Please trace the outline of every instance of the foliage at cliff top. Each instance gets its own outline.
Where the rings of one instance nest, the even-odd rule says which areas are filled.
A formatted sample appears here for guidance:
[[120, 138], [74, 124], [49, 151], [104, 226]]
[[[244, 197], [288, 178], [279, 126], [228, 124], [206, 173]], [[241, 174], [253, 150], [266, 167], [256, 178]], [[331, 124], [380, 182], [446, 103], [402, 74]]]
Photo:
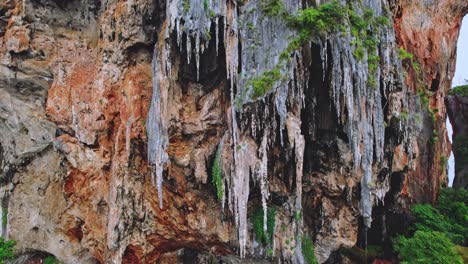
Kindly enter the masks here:
[[467, 96], [468, 96], [468, 85], [463, 85], [461, 86], [457, 86], [452, 89], [449, 91], [449, 95]]
[[0, 238], [0, 264], [6, 263], [5, 262], [5, 261], [13, 258], [14, 256], [14, 247], [16, 244], [16, 242], [12, 240], [8, 240], [6, 241], [2, 238]]
[[416, 234], [412, 237], [408, 238], [401, 236], [394, 240], [394, 247], [399, 253], [402, 263], [463, 263], [457, 251], [454, 244], [460, 245], [458, 249], [462, 248], [468, 244], [468, 191], [463, 189], [446, 188], [440, 191], [438, 201], [436, 207], [428, 204], [417, 204], [413, 206], [412, 213], [415, 222], [412, 229]]

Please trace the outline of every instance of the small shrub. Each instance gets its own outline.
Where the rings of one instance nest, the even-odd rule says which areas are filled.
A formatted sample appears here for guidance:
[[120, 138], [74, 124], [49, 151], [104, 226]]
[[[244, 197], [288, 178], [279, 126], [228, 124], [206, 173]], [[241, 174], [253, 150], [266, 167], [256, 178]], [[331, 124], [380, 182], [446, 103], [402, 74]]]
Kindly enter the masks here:
[[424, 264], [428, 263], [449, 264], [462, 264], [463, 261], [460, 255], [458, 255], [454, 248], [454, 245], [446, 235], [440, 232], [432, 231], [417, 231], [412, 239], [401, 236], [394, 241], [394, 247], [399, 253], [400, 259], [402, 260], [402, 264]]
[[302, 239], [302, 252], [306, 263], [309, 264], [317, 264], [318, 262], [315, 255], [314, 250], [314, 246], [312, 241], [310, 237], [308, 236], [304, 236]]
[[274, 87], [275, 83], [281, 79], [281, 74], [279, 70], [280, 69], [275, 68], [275, 69], [269, 71], [265, 71], [262, 75], [249, 81], [249, 83], [252, 87], [253, 89], [253, 93], [252, 95], [253, 99], [263, 96], [268, 92]]

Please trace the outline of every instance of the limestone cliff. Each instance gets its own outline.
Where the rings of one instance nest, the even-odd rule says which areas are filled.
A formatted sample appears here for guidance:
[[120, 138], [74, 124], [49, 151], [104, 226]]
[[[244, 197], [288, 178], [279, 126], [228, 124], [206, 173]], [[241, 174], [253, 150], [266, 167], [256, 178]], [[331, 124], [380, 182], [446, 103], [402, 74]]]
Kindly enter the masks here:
[[[446, 134], [444, 99], [453, 75], [457, 40], [461, 19], [468, 11], [466, 0], [424, 1], [334, 1], [329, 9], [319, 9], [323, 1], [252, 0], [248, 1], [176, 0], [3, 0], [0, 5], [0, 159], [2, 210], [7, 217], [2, 226], [2, 236], [16, 240], [18, 253], [37, 252], [52, 254], [65, 263], [140, 263], [197, 261], [206, 264], [208, 257], [237, 262], [236, 256], [260, 263], [275, 261], [304, 263], [301, 239], [309, 236], [315, 244], [315, 254], [320, 262], [340, 262], [339, 249], [361, 245], [367, 236], [368, 243], [385, 243], [399, 228], [411, 203], [434, 200], [441, 185], [446, 184], [446, 170], [440, 162], [450, 149]], [[256, 235], [253, 218], [257, 211], [263, 212], [262, 230], [268, 231], [268, 212], [273, 207], [275, 212], [272, 241], [261, 241]], [[322, 11], [329, 15], [319, 18], [330, 23], [311, 23], [304, 9]]]
[[455, 88], [450, 95], [445, 98], [445, 102], [447, 109], [448, 116], [453, 128], [453, 151], [455, 159], [455, 176], [453, 184], [454, 188], [468, 188], [468, 94], [466, 93], [468, 85]]

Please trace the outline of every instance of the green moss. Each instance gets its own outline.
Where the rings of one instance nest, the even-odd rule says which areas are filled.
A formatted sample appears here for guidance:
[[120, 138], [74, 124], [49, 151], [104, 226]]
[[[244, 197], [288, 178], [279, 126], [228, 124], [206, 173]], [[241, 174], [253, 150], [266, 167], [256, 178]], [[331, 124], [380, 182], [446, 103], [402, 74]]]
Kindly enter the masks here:
[[221, 166], [221, 145], [219, 145], [215, 155], [215, 159], [213, 164], [212, 173], [212, 182], [216, 188], [217, 192], [217, 196], [219, 200], [221, 200], [223, 196], [223, 178]]
[[207, 11], [209, 7], [209, 4], [208, 0], [204, 0], [203, 3], [204, 10]]
[[297, 222], [298, 221], [302, 218], [302, 212], [298, 211], [297, 210], [294, 214], [294, 218]]
[[434, 145], [439, 141], [439, 136], [437, 130], [433, 129], [432, 131], [431, 144]]
[[5, 226], [7, 225], [8, 217], [8, 208], [4, 207], [6, 208], [3, 208], [2, 213], [2, 225]]
[[253, 231], [256, 236], [256, 241], [261, 242], [269, 244], [273, 241], [274, 229], [275, 227], [276, 209], [268, 206], [267, 211], [267, 232], [265, 233], [263, 228], [263, 224], [264, 216], [263, 208], [259, 208], [252, 216], [251, 220], [253, 225]]
[[468, 85], [461, 85], [463, 86], [459, 86], [455, 87], [449, 91], [449, 95], [467, 96], [468, 96]]
[[447, 168], [448, 160], [448, 159], [445, 155], [441, 155], [439, 163], [440, 163], [440, 167], [444, 170]]
[[427, 109], [429, 109], [429, 99], [428, 95], [425, 91], [424, 89], [419, 89], [418, 94], [419, 97], [421, 101], [422, 106]]
[[314, 246], [312, 241], [310, 237], [308, 236], [304, 236], [302, 239], [302, 251], [304, 258], [305, 262], [308, 264], [317, 264], [318, 262], [315, 255], [314, 250]]

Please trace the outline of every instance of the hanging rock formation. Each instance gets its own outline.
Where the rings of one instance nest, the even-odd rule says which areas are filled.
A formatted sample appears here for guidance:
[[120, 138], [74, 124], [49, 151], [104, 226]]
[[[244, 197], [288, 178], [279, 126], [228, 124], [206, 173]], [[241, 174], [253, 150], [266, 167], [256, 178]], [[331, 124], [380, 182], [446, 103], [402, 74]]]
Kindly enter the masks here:
[[[315, 244], [315, 253], [320, 263], [332, 263], [339, 249], [357, 246], [365, 233], [386, 241], [397, 231], [388, 220], [403, 219], [411, 203], [434, 201], [441, 185], [446, 184], [446, 172], [439, 161], [450, 149], [446, 134], [444, 99], [453, 75], [457, 37], [461, 19], [468, 11], [466, 0], [422, 1], [374, 0], [334, 2], [334, 6], [343, 8], [325, 30], [286, 20], [285, 15], [297, 16], [306, 8], [319, 8], [323, 1], [252, 0], [248, 1], [178, 0], [7, 0], [0, 4], [0, 159], [2, 210], [8, 216], [1, 229], [3, 236], [16, 240], [18, 253], [46, 252], [67, 263], [128, 263], [181, 262], [188, 258], [203, 263], [213, 258], [235, 262], [245, 257], [250, 264], [277, 261], [304, 263], [302, 239], [309, 236]], [[262, 214], [262, 229], [265, 234], [272, 231], [271, 241], [260, 241], [252, 219], [258, 209]], [[359, 21], [365, 21], [365, 28], [359, 28]], [[308, 36], [298, 40], [304, 31]]]

